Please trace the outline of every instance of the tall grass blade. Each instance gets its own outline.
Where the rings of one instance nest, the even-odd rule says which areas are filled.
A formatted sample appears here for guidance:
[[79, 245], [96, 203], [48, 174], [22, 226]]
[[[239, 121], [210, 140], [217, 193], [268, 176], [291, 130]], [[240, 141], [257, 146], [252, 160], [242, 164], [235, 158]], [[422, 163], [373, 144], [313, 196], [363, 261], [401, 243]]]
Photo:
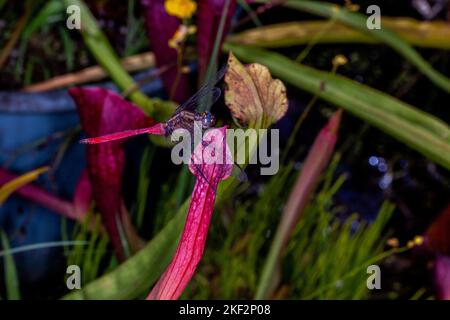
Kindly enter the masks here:
[[280, 259], [282, 252], [288, 241], [310, 198], [311, 197], [323, 171], [326, 167], [332, 154], [337, 138], [337, 133], [340, 122], [341, 112], [339, 109], [332, 117], [327, 125], [321, 130], [316, 139], [307, 156], [299, 176], [291, 192], [288, 200], [285, 206], [267, 258], [264, 265], [260, 282], [255, 297], [257, 299], [268, 299], [272, 295], [274, 288], [273, 277], [276, 272], [276, 266], [280, 263]]
[[15, 264], [14, 259], [10, 251], [8, 238], [4, 232], [0, 231], [3, 250], [3, 261], [5, 273], [4, 275], [5, 279], [6, 291], [6, 296], [8, 300], [20, 300], [21, 298], [19, 284], [18, 276]]
[[[319, 20], [317, 21], [296, 21], [273, 24], [245, 30], [239, 33], [231, 35], [226, 38], [228, 42], [250, 45], [267, 48], [275, 48], [306, 45], [315, 38], [318, 44], [328, 43], [365, 43], [372, 44], [383, 43], [381, 40], [359, 30], [346, 25], [342, 23], [334, 23], [331, 29], [317, 37], [315, 36], [327, 28], [330, 20], [326, 21]], [[387, 27], [397, 34], [400, 38], [414, 46], [426, 48], [445, 49], [450, 50], [450, 27], [448, 23], [443, 22], [429, 21], [424, 22], [409, 18], [395, 17], [382, 17], [383, 26]]]
[[6, 183], [0, 187], [0, 207], [12, 193], [23, 186], [37, 179], [39, 175], [45, 172], [50, 168], [47, 167], [43, 167], [36, 169], [26, 173]]

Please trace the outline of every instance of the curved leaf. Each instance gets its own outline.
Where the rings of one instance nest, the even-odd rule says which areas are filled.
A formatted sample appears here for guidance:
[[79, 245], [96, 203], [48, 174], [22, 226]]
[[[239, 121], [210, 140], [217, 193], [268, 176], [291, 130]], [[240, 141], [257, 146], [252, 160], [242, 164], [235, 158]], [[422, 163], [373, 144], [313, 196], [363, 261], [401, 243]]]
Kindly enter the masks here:
[[288, 106], [288, 102], [286, 94], [286, 89], [283, 83], [277, 79], [273, 79], [267, 67], [260, 64], [255, 63], [245, 66], [240, 63], [231, 52], [228, 60], [229, 68], [225, 76], [225, 80], [227, 87], [225, 94], [226, 103], [234, 118], [239, 119], [242, 123], [249, 124], [250, 127], [254, 127], [258, 123], [263, 123], [262, 127], [267, 127], [274, 122], [278, 121], [286, 113]]
[[[228, 36], [226, 41], [248, 45], [252, 45], [267, 48], [275, 48], [304, 45], [312, 41], [319, 43], [382, 43], [381, 40], [359, 30], [348, 26], [344, 24], [335, 22], [331, 24], [325, 20], [320, 20], [316, 21], [298, 21], [278, 23], [245, 30], [239, 33]], [[415, 46], [427, 48], [444, 49], [450, 49], [450, 24], [438, 21], [420, 21], [409, 18], [397, 17], [382, 17], [383, 26], [387, 26], [403, 40]], [[320, 37], [316, 36], [320, 33]]]
[[37, 169], [36, 169], [22, 175], [11, 180], [7, 182], [2, 186], [0, 188], [0, 207], [12, 193], [18, 189], [31, 182], [38, 178], [39, 175], [47, 171], [48, 171], [48, 167], [42, 167]]

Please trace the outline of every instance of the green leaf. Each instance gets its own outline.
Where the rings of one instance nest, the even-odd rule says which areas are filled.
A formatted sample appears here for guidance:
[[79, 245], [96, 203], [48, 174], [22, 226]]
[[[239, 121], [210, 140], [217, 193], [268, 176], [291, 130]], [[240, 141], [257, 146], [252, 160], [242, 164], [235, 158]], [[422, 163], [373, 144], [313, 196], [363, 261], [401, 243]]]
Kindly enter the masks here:
[[0, 11], [1, 11], [6, 3], [6, 0], [0, 0]]
[[75, 291], [63, 297], [63, 299], [132, 299], [148, 292], [151, 286], [159, 277], [170, 261], [175, 250], [184, 225], [187, 208], [189, 201], [186, 201], [180, 209], [177, 214], [146, 246], [132, 257], [127, 260], [111, 272], [86, 285], [80, 290]]
[[[245, 30], [227, 37], [227, 41], [247, 45], [252, 45], [267, 48], [275, 48], [306, 45], [312, 41], [319, 43], [359, 43], [378, 44], [383, 42], [369, 34], [356, 29], [342, 23], [337, 23], [332, 19], [327, 20], [318, 20], [296, 21], [277, 23]], [[382, 16], [383, 27], [387, 27], [397, 34], [401, 38], [412, 45], [425, 48], [443, 49], [447, 50], [450, 49], [450, 24], [440, 21], [421, 21], [409, 18], [397, 17], [386, 17]]]
[[21, 298], [20, 292], [19, 283], [17, 272], [13, 256], [9, 249], [10, 249], [8, 239], [6, 235], [3, 231], [0, 231], [3, 250], [4, 253], [3, 258], [4, 267], [5, 275], [6, 295], [8, 300], [20, 300]]
[[321, 71], [296, 63], [280, 54], [253, 47], [224, 43], [224, 50], [230, 50], [243, 61], [256, 62], [266, 65], [271, 71], [273, 75], [301, 89], [317, 95], [321, 98], [357, 116], [414, 149], [446, 168], [450, 170], [450, 129], [448, 125], [438, 118], [403, 102], [389, 95], [342, 76]]
[[24, 30], [22, 37], [27, 42], [33, 34], [43, 27], [43, 26], [52, 22], [57, 22], [63, 19], [65, 14], [65, 8], [62, 2], [53, 0], [46, 3], [28, 24]]
[[145, 149], [141, 159], [139, 172], [139, 176], [137, 194], [136, 226], [139, 228], [142, 226], [146, 207], [150, 182], [150, 167], [151, 167], [155, 152], [155, 149], [148, 146]]

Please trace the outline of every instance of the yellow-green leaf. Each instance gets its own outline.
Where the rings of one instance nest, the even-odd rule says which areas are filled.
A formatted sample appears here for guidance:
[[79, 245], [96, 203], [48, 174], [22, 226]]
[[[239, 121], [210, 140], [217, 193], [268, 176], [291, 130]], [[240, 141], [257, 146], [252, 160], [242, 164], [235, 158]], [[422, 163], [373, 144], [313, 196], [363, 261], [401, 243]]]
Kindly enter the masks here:
[[18, 276], [16, 267], [14, 259], [11, 253], [8, 239], [6, 235], [3, 231], [0, 231], [0, 236], [4, 254], [3, 258], [4, 268], [4, 274], [6, 290], [6, 296], [8, 300], [20, 300], [21, 298]]
[[[239, 44], [250, 45], [267, 48], [276, 48], [305, 45], [312, 42], [323, 44], [328, 43], [384, 43], [381, 39], [374, 37], [367, 33], [344, 24], [333, 20], [324, 20], [314, 21], [309, 20], [305, 21], [293, 21], [267, 25], [245, 30], [239, 33], [231, 35], [227, 37], [227, 42]], [[389, 28], [394, 32], [403, 40], [414, 46], [427, 48], [446, 49], [450, 49], [450, 24], [442, 21], [419, 21], [411, 18], [395, 17], [386, 17], [382, 17], [383, 26]]]
[[41, 167], [24, 174], [12, 180], [0, 187], [0, 207], [12, 193], [21, 187], [35, 180], [41, 174], [47, 171], [49, 167]]
[[288, 105], [285, 86], [280, 80], [272, 78], [270, 72], [266, 66], [256, 63], [245, 66], [230, 52], [228, 63], [229, 67], [225, 76], [225, 81], [227, 85], [225, 93], [225, 101], [234, 118], [238, 119], [241, 123], [246, 124], [253, 128], [266, 128], [281, 118], [286, 113]]

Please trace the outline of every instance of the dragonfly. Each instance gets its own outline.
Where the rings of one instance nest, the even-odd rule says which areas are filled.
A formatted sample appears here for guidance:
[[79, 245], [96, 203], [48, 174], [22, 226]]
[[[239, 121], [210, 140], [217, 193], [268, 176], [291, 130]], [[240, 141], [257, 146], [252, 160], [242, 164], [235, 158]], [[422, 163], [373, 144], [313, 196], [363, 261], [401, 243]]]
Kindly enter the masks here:
[[[213, 127], [216, 122], [215, 116], [209, 111], [198, 111], [198, 107], [203, 102], [206, 110], [216, 103], [221, 94], [221, 89], [215, 86], [223, 78], [227, 70], [227, 64], [218, 71], [212, 79], [201, 87], [196, 93], [183, 103], [178, 106], [172, 116], [165, 122], [154, 125], [149, 127], [131, 130], [127, 130], [102, 136], [89, 138], [79, 141], [84, 144], [96, 144], [119, 140], [138, 135], [147, 134], [163, 135], [168, 137], [176, 130], [182, 128], [188, 130], [192, 137], [194, 133], [194, 127], [195, 123], [200, 123], [202, 131]], [[247, 176], [237, 164], [234, 164], [232, 175], [241, 181], [247, 181]], [[196, 167], [202, 177], [207, 180], [201, 170], [200, 166], [196, 165]]]
[[208, 111], [201, 112], [197, 111], [198, 104], [210, 95], [212, 96], [205, 109], [213, 105], [219, 98], [221, 94], [220, 88], [216, 87], [217, 83], [222, 79], [227, 69], [227, 64], [216, 73], [213, 78], [199, 89], [196, 93], [183, 103], [177, 107], [174, 113], [166, 122], [160, 123], [150, 127], [131, 130], [127, 130], [119, 132], [81, 140], [80, 142], [84, 144], [95, 144], [124, 139], [133, 136], [145, 134], [154, 134], [163, 135], [167, 137], [171, 135], [176, 129], [183, 128], [187, 130], [192, 134], [194, 129], [194, 121], [200, 121], [203, 130], [209, 129], [215, 125], [216, 120], [214, 115]]

